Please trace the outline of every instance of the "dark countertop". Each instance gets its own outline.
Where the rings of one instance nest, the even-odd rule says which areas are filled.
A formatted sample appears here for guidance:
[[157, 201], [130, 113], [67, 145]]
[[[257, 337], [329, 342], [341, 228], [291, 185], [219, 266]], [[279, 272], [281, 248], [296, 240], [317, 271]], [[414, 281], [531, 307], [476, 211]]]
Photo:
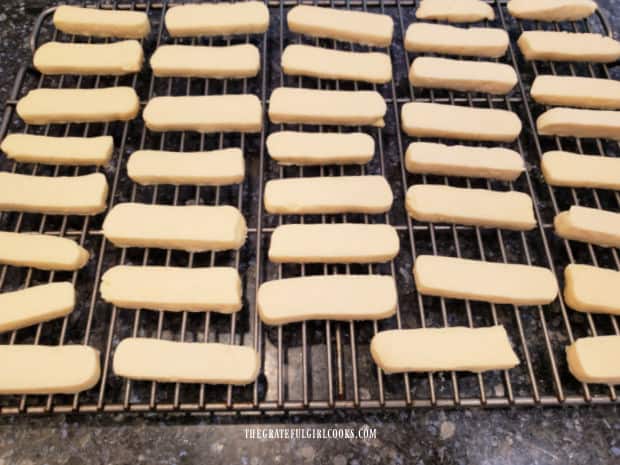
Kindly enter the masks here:
[[[258, 425], [258, 419], [244, 418], [182, 416], [128, 415], [24, 417], [0, 417], [0, 465], [69, 464], [181, 464], [238, 463], [256, 465], [264, 463], [315, 463], [336, 465], [369, 463], [458, 464], [597, 464], [620, 463], [620, 416], [617, 407], [535, 408], [447, 410], [422, 410], [363, 415], [356, 412], [339, 412], [325, 416], [260, 418], [261, 426], [296, 426], [358, 428], [366, 424], [377, 429], [377, 438], [372, 440], [278, 440], [268, 441], [245, 439], [245, 428]], [[0, 6], [0, 102], [6, 99], [16, 72], [21, 64], [29, 59], [28, 34], [37, 13], [26, 11], [23, 0], [4, 0]], [[619, 8], [604, 8], [615, 4], [614, 0], [600, 0], [600, 4], [613, 24], [620, 24]]]
[[358, 428], [366, 424], [377, 429], [377, 439], [367, 441], [329, 440], [276, 440], [268, 441], [245, 439], [245, 428], [256, 426], [256, 420], [241, 420], [186, 417], [163, 418], [120, 415], [96, 417], [13, 418], [0, 420], [0, 465], [63, 464], [77, 465], [86, 464], [187, 464], [236, 463], [252, 465], [271, 463], [311, 463], [335, 465], [354, 464], [472, 464], [481, 465], [586, 464], [590, 465], [620, 463], [620, 419], [616, 408], [521, 409], [504, 410], [418, 410], [411, 413], [393, 413], [374, 415], [344, 413], [308, 418], [291, 417], [261, 419], [262, 426], [299, 426]]

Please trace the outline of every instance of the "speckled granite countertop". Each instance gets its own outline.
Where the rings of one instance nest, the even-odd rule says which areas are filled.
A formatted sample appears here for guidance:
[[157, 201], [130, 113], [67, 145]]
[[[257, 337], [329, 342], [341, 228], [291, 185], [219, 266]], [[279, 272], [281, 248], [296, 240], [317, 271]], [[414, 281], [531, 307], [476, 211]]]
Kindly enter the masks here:
[[332, 440], [276, 440], [266, 441], [245, 439], [245, 428], [255, 426], [256, 421], [186, 417], [166, 418], [129, 416], [25, 418], [0, 419], [0, 465], [62, 464], [73, 465], [115, 464], [202, 464], [219, 463], [253, 465], [277, 463], [287, 464], [308, 463], [337, 465], [354, 464], [467, 464], [486, 465], [509, 464], [519, 465], [550, 464], [620, 464], [620, 419], [616, 408], [545, 409], [417, 411], [410, 413], [370, 415], [342, 414], [308, 418], [287, 417], [260, 419], [263, 425], [304, 425], [318, 428], [332, 426], [357, 428], [365, 424], [377, 428], [377, 439], [364, 441]]
[[[363, 415], [352, 412], [310, 417], [260, 418], [261, 425], [273, 426], [286, 424], [290, 426], [359, 428], [364, 425], [376, 428], [377, 438], [369, 440], [267, 440], [245, 439], [246, 429], [258, 424], [256, 419], [148, 415], [60, 416], [29, 418], [0, 418], [0, 465], [69, 464], [189, 464], [230, 463], [254, 464], [273, 463], [314, 463], [340, 465], [373, 463], [390, 464], [555, 464], [620, 464], [620, 416], [617, 407], [481, 410], [422, 410]], [[37, 13], [26, 10], [23, 0], [3, 0], [0, 5], [0, 101], [5, 101], [19, 65], [29, 58], [28, 34]], [[600, 0], [600, 4], [613, 24], [620, 24], [620, 10], [615, 0]]]

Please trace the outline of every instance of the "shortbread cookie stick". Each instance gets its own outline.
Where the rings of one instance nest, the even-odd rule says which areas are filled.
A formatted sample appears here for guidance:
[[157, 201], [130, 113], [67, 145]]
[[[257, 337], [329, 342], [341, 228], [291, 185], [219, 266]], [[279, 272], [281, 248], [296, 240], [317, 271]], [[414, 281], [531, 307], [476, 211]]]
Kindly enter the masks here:
[[141, 44], [136, 39], [116, 42], [106, 43], [81, 43], [49, 42], [44, 44], [36, 50], [33, 59], [33, 63], [36, 69], [43, 74], [110, 75], [121, 75], [140, 72], [143, 61], [143, 52]]
[[395, 229], [391, 225], [379, 224], [362, 224], [343, 223], [339, 224], [291, 224], [278, 226], [272, 234], [269, 252], [269, 259], [275, 263], [364, 263], [387, 262], [396, 256], [399, 250], [399, 239]]
[[15, 173], [1, 172], [0, 177], [0, 210], [63, 215], [91, 215], [100, 213], [105, 210], [108, 191], [108, 186], [105, 176], [101, 173], [96, 173], [80, 176], [58, 177], [25, 175]]
[[81, 89], [57, 89], [45, 88], [32, 90], [18, 101], [16, 108], [17, 113], [26, 123], [37, 125], [56, 123], [75, 123], [121, 121], [131, 120], [136, 117], [139, 109], [139, 99], [134, 89], [130, 87], [109, 87], [107, 88]]
[[376, 364], [387, 374], [411, 372], [468, 371], [477, 373], [492, 370], [509, 369], [518, 365], [519, 361], [511, 347], [507, 334], [503, 326], [494, 326], [481, 328], [452, 327], [446, 328], [427, 328], [381, 331], [372, 338], [370, 348], [371, 354]]
[[551, 151], [543, 154], [541, 165], [545, 180], [549, 185], [557, 186], [584, 187], [620, 190], [620, 158], [615, 157], [587, 155], [563, 151]]
[[71, 345], [53, 346], [12, 344], [14, 345], [0, 345], [0, 394], [72, 394], [89, 389], [96, 385], [99, 380], [100, 374], [99, 352], [94, 348], [83, 345]]
[[104, 273], [100, 287], [102, 298], [106, 301], [123, 308], [180, 311], [232, 313], [240, 310], [242, 306], [242, 293], [240, 276], [235, 268], [226, 267], [189, 268], [154, 266], [115, 266]]
[[441, 88], [463, 91], [487, 92], [493, 94], [506, 94], [510, 92], [517, 82], [517, 75], [511, 66], [499, 63], [479, 61], [470, 61], [431, 57], [418, 57], [412, 63], [409, 74], [409, 80], [414, 87]]
[[432, 103], [411, 102], [406, 104], [402, 108], [402, 128], [409, 136], [428, 137], [434, 137], [469, 140], [499, 141], [510, 142], [515, 140], [521, 132], [522, 126], [520, 119], [515, 113], [500, 109], [474, 108], [444, 104]]
[[554, 222], [555, 231], [558, 236], [567, 239], [585, 242], [606, 247], [620, 247], [620, 213], [597, 209], [573, 205], [568, 211], [561, 212], [555, 217]]
[[456, 145], [449, 146], [444, 144], [424, 142], [414, 142], [409, 145], [406, 154], [406, 167], [408, 171], [413, 173], [489, 178], [512, 181], [518, 178], [525, 168], [523, 159], [519, 153], [509, 149], [498, 147], [489, 148], [485, 147]]
[[112, 157], [114, 142], [112, 136], [85, 137], [57, 137], [29, 134], [14, 133], [7, 136], [2, 142], [0, 149], [10, 158], [19, 162], [28, 163], [42, 163], [56, 165], [106, 165]]
[[150, 100], [143, 111], [143, 118], [147, 127], [153, 131], [183, 131], [214, 132], [260, 132], [262, 125], [262, 107], [259, 99], [254, 95], [247, 94], [233, 95], [223, 95], [166, 97], [156, 97]]
[[543, 21], [574, 21], [586, 18], [595, 12], [597, 6], [595, 2], [590, 0], [510, 0], [507, 5], [508, 12], [516, 18]]
[[285, 74], [305, 76], [327, 79], [337, 79], [359, 81], [374, 83], [384, 83], [390, 81], [392, 74], [392, 67], [390, 58], [388, 54], [376, 52], [359, 52], [336, 50], [300, 44], [293, 44], [286, 47], [282, 55], [282, 68]]
[[534, 216], [532, 200], [529, 195], [520, 192], [510, 191], [501, 192], [484, 189], [473, 189], [434, 184], [420, 184], [411, 186], [407, 192], [406, 199], [406, 207], [409, 214], [418, 221], [443, 222], [510, 229], [515, 230], [532, 230], [537, 224]]
[[118, 345], [114, 354], [113, 367], [115, 375], [131, 379], [164, 382], [223, 384], [244, 385], [254, 382], [260, 369], [259, 354], [250, 347], [217, 343], [194, 343], [142, 338], [126, 338]]
[[15, 330], [64, 316], [73, 311], [75, 303], [75, 290], [71, 282], [54, 282], [49, 284], [39, 285], [15, 291], [0, 294], [0, 332]]
[[159, 46], [151, 57], [150, 62], [154, 75], [160, 77], [188, 77], [211, 78], [243, 78], [256, 76], [260, 68], [260, 54], [258, 48], [251, 44], [237, 44], [225, 46], [170, 45]]
[[620, 82], [610, 79], [568, 76], [540, 75], [535, 78], [531, 88], [531, 96], [536, 102], [549, 105], [580, 107], [598, 109], [620, 109]]
[[377, 91], [342, 91], [279, 87], [272, 92], [269, 105], [269, 117], [273, 123], [285, 123], [347, 125], [355, 126], [362, 125], [384, 126], [383, 118], [387, 110], [386, 102]]
[[307, 5], [299, 5], [292, 8], [287, 15], [288, 26], [291, 31], [312, 36], [330, 38], [348, 42], [353, 42], [384, 47], [388, 46], [392, 43], [393, 27], [393, 20], [389, 15], [349, 10], [327, 8]]
[[496, 58], [505, 55], [509, 42], [508, 33], [502, 29], [474, 27], [470, 28], [462, 28], [448, 25], [416, 22], [410, 25], [406, 31], [405, 46], [407, 51], [422, 53], [437, 53], [457, 55]]
[[177, 152], [146, 150], [140, 150], [133, 153], [127, 161], [127, 170], [129, 178], [142, 185], [164, 184], [183, 185], [222, 185], [235, 184], [243, 181], [245, 170], [243, 155], [240, 148], [230, 148], [203, 152]]
[[273, 325], [320, 319], [345, 321], [352, 320], [373, 320], [387, 318], [395, 314], [397, 301], [396, 285], [392, 276], [366, 275], [331, 275], [329, 276], [309, 276], [276, 280], [263, 283], [258, 290], [257, 303], [260, 318], [265, 324]]
[[370, 135], [363, 133], [333, 133], [282, 131], [272, 133], [267, 137], [266, 144], [269, 155], [281, 165], [291, 165], [364, 164], [370, 161], [374, 155], [375, 147], [374, 139]]
[[214, 206], [192, 205], [184, 206], [156, 205], [133, 203], [122, 203], [112, 207], [103, 224], [103, 232], [105, 237], [118, 247], [153, 247], [169, 249], [177, 249], [196, 252], [238, 249], [244, 244], [247, 233], [246, 221], [238, 209], [230, 206]]
[[417, 289], [422, 294], [450, 298], [477, 300], [493, 303], [521, 305], [537, 305], [551, 303], [556, 297], [558, 293], [558, 285], [555, 277], [551, 270], [541, 267], [518, 264], [508, 264], [442, 256], [420, 255], [415, 260], [413, 272]]
[[552, 135], [572, 137], [597, 138], [604, 138], [620, 140], [620, 112], [603, 110], [589, 110], [557, 107], [549, 110], [539, 116], [536, 122], [539, 134], [544, 135]]
[[63, 270], [72, 271], [81, 268], [87, 263], [89, 256], [87, 251], [72, 240], [60, 237], [38, 234], [8, 232], [0, 231], [0, 264], [35, 268], [46, 270]]
[[87, 35], [101, 37], [112, 37], [134, 39], [140, 39], [146, 37], [150, 31], [150, 24], [147, 14], [143, 12], [132, 11], [106, 10], [94, 8], [84, 8], [73, 6], [61, 5], [56, 8], [53, 19], [54, 25], [57, 29], [68, 34]]
[[422, 0], [416, 12], [416, 18], [420, 20], [441, 20], [454, 23], [475, 22], [486, 20], [492, 20], [496, 18], [492, 7], [484, 1], [480, 0], [452, 0], [448, 2], [444, 0]]
[[564, 271], [565, 282], [564, 297], [568, 306], [577, 311], [584, 312], [615, 314], [620, 314], [620, 271], [588, 265], [576, 264], [569, 264]]
[[612, 335], [608, 336], [585, 337], [578, 339], [566, 348], [568, 367], [572, 375], [580, 381], [586, 383], [620, 384], [620, 357], [617, 356], [620, 351], [620, 336]]
[[390, 186], [383, 176], [374, 175], [360, 176], [316, 177], [277, 179], [268, 181], [265, 186], [264, 199], [265, 209], [271, 214], [319, 214], [342, 213], [384, 213], [392, 207], [393, 196]]
[[165, 25], [171, 37], [204, 36], [262, 33], [267, 30], [269, 22], [269, 12], [265, 3], [258, 1], [244, 1], [233, 3], [224, 2], [218, 3], [184, 4], [176, 6], [169, 9], [165, 16]]
[[593, 33], [581, 33], [561, 31], [548, 31], [535, 30], [523, 32], [517, 42], [520, 49], [526, 60], [576, 61], [583, 62], [592, 62], [609, 63], [617, 61], [620, 57], [620, 43], [609, 37]]

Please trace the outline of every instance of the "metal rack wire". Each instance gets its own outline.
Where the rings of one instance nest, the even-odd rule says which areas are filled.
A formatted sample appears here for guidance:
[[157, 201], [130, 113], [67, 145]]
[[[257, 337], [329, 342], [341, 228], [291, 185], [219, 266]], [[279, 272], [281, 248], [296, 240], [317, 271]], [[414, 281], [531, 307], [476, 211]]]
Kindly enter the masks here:
[[[270, 90], [281, 85], [328, 89], [377, 89], [389, 103], [385, 129], [302, 127], [311, 131], [363, 131], [374, 136], [378, 154], [364, 167], [281, 167], [268, 158], [264, 148], [266, 135], [283, 127], [266, 121], [260, 135], [168, 133], [155, 134], [146, 130], [141, 119], [125, 123], [45, 126], [41, 133], [53, 135], [113, 135], [117, 147], [111, 166], [103, 170], [111, 183], [109, 205], [124, 201], [170, 204], [227, 204], [239, 207], [249, 222], [248, 242], [240, 251], [192, 254], [168, 250], [118, 249], [108, 245], [101, 234], [102, 215], [84, 218], [22, 214], [1, 214], [1, 230], [34, 231], [74, 238], [91, 252], [90, 265], [76, 273], [46, 272], [8, 267], [0, 269], [0, 292], [49, 281], [70, 279], [78, 289], [79, 303], [74, 313], [62, 319], [0, 336], [0, 343], [89, 344], [102, 351], [102, 381], [95, 389], [73, 396], [0, 396], [0, 414], [64, 412], [179, 411], [227, 414], [258, 414], [354, 408], [365, 409], [446, 406], [552, 405], [618, 402], [614, 388], [581, 385], [567, 373], [562, 347], [578, 336], [588, 334], [619, 333], [616, 317], [582, 315], [567, 309], [561, 297], [551, 306], [525, 307], [486, 304], [423, 297], [415, 292], [410, 268], [419, 253], [453, 255], [486, 260], [534, 264], [553, 268], [562, 283], [562, 268], [572, 260], [619, 267], [617, 251], [562, 241], [553, 235], [552, 221], [554, 213], [572, 203], [592, 204], [600, 208], [618, 209], [619, 195], [585, 189], [553, 189], [545, 185], [538, 171], [538, 157], [547, 146], [568, 147], [617, 154], [602, 141], [550, 141], [536, 136], [534, 118], [541, 109], [530, 101], [527, 82], [542, 70], [560, 71], [556, 65], [523, 63], [513, 43], [521, 28], [532, 26], [510, 19], [503, 0], [495, 0], [496, 21], [484, 25], [505, 28], [511, 32], [511, 47], [501, 60], [517, 68], [520, 83], [508, 97], [410, 88], [406, 73], [413, 57], [402, 48], [405, 29], [414, 19], [414, 0], [317, 0], [316, 4], [385, 13], [395, 18], [395, 38], [389, 50], [395, 76], [386, 86], [283, 76], [279, 59], [286, 44], [303, 42], [339, 49], [370, 50], [350, 43], [305, 38], [289, 33], [285, 24], [286, 12], [296, 1], [268, 1], [272, 25], [265, 35], [224, 39], [173, 41], [163, 27], [163, 14], [175, 2], [98, 2], [96, 7], [145, 10], [150, 16], [154, 32], [143, 42], [147, 59], [157, 46], [164, 43], [219, 44], [250, 42], [260, 47], [262, 62], [258, 78], [237, 80], [154, 78], [146, 65], [141, 74], [127, 77], [48, 77], [24, 67], [19, 73], [3, 116], [0, 138], [10, 131], [41, 132], [38, 128], [24, 126], [14, 114], [17, 99], [34, 87], [95, 87], [107, 85], [132, 85], [144, 103], [154, 95], [194, 95], [249, 92], [259, 96], [266, 111]], [[409, 140], [400, 130], [400, 107], [412, 100], [498, 108], [517, 112], [526, 126], [522, 135], [511, 147], [520, 152], [528, 163], [528, 171], [515, 183], [410, 175], [404, 168], [404, 151]], [[509, 372], [483, 374], [443, 373], [424, 375], [384, 375], [372, 362], [367, 348], [374, 333], [388, 328], [457, 325], [481, 326], [498, 323], [505, 324], [522, 364]], [[399, 310], [394, 318], [377, 322], [310, 322], [273, 327], [261, 325], [254, 304], [256, 288], [265, 281], [282, 277], [325, 273], [376, 273], [393, 275], [399, 287]], [[245, 308], [236, 315], [155, 312], [118, 309], [101, 301], [98, 289], [101, 274], [109, 267], [120, 263], [186, 266], [235, 265], [244, 277]], [[218, 341], [253, 346], [260, 352], [262, 367], [258, 382], [248, 387], [215, 386], [130, 382], [114, 376], [109, 362], [120, 339], [131, 335], [189, 341]], [[401, 238], [401, 253], [392, 263], [373, 265], [276, 265], [268, 262], [266, 251], [272, 230], [279, 224], [293, 222], [341, 222], [392, 223]], [[413, 222], [404, 210], [404, 195], [408, 185], [422, 182], [523, 191], [533, 196], [539, 228], [527, 233]], [[293, 176], [337, 176], [345, 174], [383, 174], [395, 192], [394, 208], [386, 215], [329, 215], [281, 216], [264, 214], [261, 200], [265, 180]], [[124, 163], [130, 152], [142, 148], [188, 151], [240, 145], [245, 154], [247, 178], [243, 185], [216, 187], [168, 186], [138, 187], [127, 179]], [[2, 170], [55, 176], [84, 174], [94, 169], [15, 164], [2, 159]], [[46, 40], [86, 40], [58, 33], [51, 24], [51, 9], [38, 19], [32, 35], [32, 47]], [[600, 15], [597, 21], [570, 24], [576, 31], [594, 27], [610, 30]], [[609, 78], [608, 68], [585, 64], [590, 74]], [[567, 65], [571, 73], [582, 71], [578, 65]]]

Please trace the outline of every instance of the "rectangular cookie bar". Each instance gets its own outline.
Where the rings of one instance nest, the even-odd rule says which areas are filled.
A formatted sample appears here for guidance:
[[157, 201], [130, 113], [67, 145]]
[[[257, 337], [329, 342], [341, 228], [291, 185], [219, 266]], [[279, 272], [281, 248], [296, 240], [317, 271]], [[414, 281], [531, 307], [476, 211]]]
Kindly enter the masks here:
[[225, 46], [173, 45], [160, 45], [151, 56], [150, 63], [154, 75], [160, 77], [186, 77], [209, 78], [244, 78], [257, 76], [260, 66], [260, 54], [258, 48], [251, 44], [236, 44]]
[[190, 268], [155, 266], [116, 266], [107, 270], [102, 277], [100, 289], [103, 300], [122, 308], [179, 311], [231, 313], [239, 311], [242, 307], [242, 293], [240, 276], [235, 268], [229, 267]]
[[404, 105], [401, 110], [402, 128], [409, 136], [448, 138], [454, 139], [513, 142], [519, 135], [523, 126], [520, 119], [515, 113], [506, 110], [483, 108], [475, 108], [435, 103], [410, 102]]
[[548, 105], [553, 105], [599, 109], [620, 109], [620, 82], [611, 79], [570, 76], [538, 75], [531, 86], [531, 96], [536, 102]]
[[282, 165], [317, 165], [340, 164], [344, 165], [357, 164], [365, 164], [373, 158], [375, 150], [375, 141], [370, 135], [363, 133], [332, 133], [285, 131], [279, 131], [267, 135], [266, 145], [269, 156]]
[[290, 10], [287, 16], [287, 23], [290, 31], [317, 37], [334, 39], [349, 42], [354, 42], [382, 47], [387, 47], [392, 43], [393, 27], [393, 20], [389, 15], [340, 9], [336, 9], [307, 5], [297, 5]]
[[216, 3], [185, 4], [172, 7], [168, 10], [165, 16], [165, 25], [171, 37], [207, 36], [262, 33], [267, 30], [269, 22], [269, 12], [266, 4], [260, 1], [241, 1], [243, 2], [230, 3], [226, 2]]
[[510, 191], [505, 192], [480, 189], [462, 188], [436, 184], [421, 184], [412, 186], [407, 190], [406, 201], [406, 207], [409, 214], [417, 221], [442, 222], [518, 230], [532, 230], [537, 224], [534, 216], [532, 200], [529, 195], [520, 192]]
[[114, 206], [105, 218], [103, 225], [104, 236], [117, 247], [149, 247], [184, 250], [190, 252], [199, 252], [238, 249], [245, 243], [247, 232], [246, 222], [239, 210], [231, 206], [184, 205], [180, 206], [131, 203], [121, 203]]
[[225, 95], [157, 97], [150, 99], [143, 112], [143, 118], [148, 129], [155, 131], [186, 131], [209, 132], [260, 132], [262, 125], [262, 106], [260, 100], [255, 95], [245, 94]]
[[265, 184], [264, 199], [265, 210], [273, 214], [320, 214], [343, 213], [383, 213], [390, 210], [393, 200], [393, 195], [390, 187], [384, 176], [372, 175], [364, 176], [345, 176], [293, 178], [270, 180]]
[[89, 389], [96, 385], [100, 377], [100, 370], [99, 353], [96, 349], [83, 345], [70, 345], [54, 346], [15, 344], [13, 345], [0, 345], [0, 394], [72, 394]]
[[620, 213], [574, 205], [567, 211], [563, 211], [554, 217], [554, 225], [556, 234], [562, 238], [590, 243], [604, 247], [620, 247]]
[[449, 298], [474, 300], [500, 304], [531, 305], [549, 304], [555, 299], [558, 293], [558, 285], [554, 274], [547, 268], [517, 264], [497, 263], [443, 256], [420, 255], [415, 259], [413, 271], [416, 287], [421, 294]]
[[45, 88], [30, 90], [27, 95], [19, 100], [16, 107], [17, 114], [28, 124], [39, 125], [58, 123], [77, 123], [123, 121], [131, 120], [137, 116], [139, 109], [139, 99], [133, 87], [115, 87], [84, 89], [73, 89]]
[[397, 297], [395, 281], [391, 276], [369, 275], [330, 275], [328, 276], [310, 276], [273, 280], [260, 285], [257, 295], [257, 306], [261, 320], [268, 325], [277, 325], [312, 320], [336, 320], [340, 321], [359, 320], [373, 320], [387, 318], [393, 315], [396, 311]]
[[102, 37], [110, 37], [134, 39], [140, 39], [146, 37], [150, 31], [150, 24], [147, 14], [143, 12], [114, 10], [106, 10], [95, 8], [87, 8], [65, 5], [61, 5], [56, 8], [53, 18], [54, 26], [59, 30], [68, 34], [73, 34]]
[[396, 231], [392, 226], [383, 224], [363, 224], [341, 223], [339, 224], [290, 224], [278, 226], [272, 234], [269, 251], [269, 260], [275, 263], [367, 263], [386, 262], [392, 259], [399, 253], [399, 239]]
[[492, 370], [503, 370], [512, 368], [520, 363], [512, 348], [506, 332], [502, 325], [487, 327], [475, 328], [459, 327], [437, 328], [401, 329], [378, 332], [371, 340], [370, 349], [373, 360], [386, 374], [413, 372], [457, 371], [467, 371], [477, 373]]
[[61, 215], [92, 215], [100, 213], [106, 209], [106, 202], [108, 191], [108, 186], [105, 176], [101, 173], [96, 173], [80, 176], [56, 177], [27, 175], [5, 172], [0, 172], [0, 210]]
[[563, 151], [550, 151], [543, 154], [541, 166], [545, 180], [549, 185], [558, 186], [596, 188], [620, 190], [620, 158], [605, 156], [586, 155]]
[[226, 185], [239, 183], [243, 181], [245, 172], [245, 166], [242, 151], [238, 148], [225, 149], [202, 152], [178, 152], [151, 150], [139, 150], [131, 154], [127, 162], [127, 172], [130, 179], [141, 185], [168, 184], [179, 185]]
[[0, 148], [9, 158], [21, 163], [41, 163], [55, 165], [107, 165], [111, 159], [114, 147], [114, 141], [112, 136], [85, 137], [58, 137], [30, 134], [13, 133], [6, 136], [2, 143]]
[[518, 152], [500, 147], [486, 147], [455, 145], [449, 146], [441, 143], [413, 142], [409, 146], [406, 152], [406, 169], [412, 173], [430, 174], [450, 176], [479, 177], [512, 181], [516, 180], [525, 169], [523, 158]]
[[410, 83], [415, 87], [435, 88], [456, 90], [465, 92], [469, 91], [482, 92], [501, 95], [509, 93], [517, 82], [517, 76], [513, 68], [507, 64], [479, 61], [457, 60], [453, 59], [423, 56], [415, 59], [410, 67], [409, 76]]
[[365, 90], [355, 91], [328, 90], [278, 87], [272, 92], [269, 105], [269, 116], [272, 123], [349, 125], [353, 126], [364, 125], [371, 125], [379, 127], [385, 127], [383, 118], [387, 110], [385, 99], [376, 91]]
[[390, 82], [392, 75], [392, 69], [391, 60], [388, 54], [376, 52], [360, 52], [336, 50], [300, 44], [287, 45], [282, 55], [282, 69], [285, 74], [299, 76], [307, 76], [325, 79], [334, 79], [358, 81], [374, 83], [381, 83]]
[[620, 336], [612, 335], [608, 336], [585, 337], [578, 339], [566, 348], [568, 367], [572, 375], [580, 381], [586, 383], [620, 384], [620, 357], [617, 356], [620, 351]]
[[414, 22], [407, 28], [405, 39], [405, 47], [408, 51], [420, 53], [437, 53], [455, 55], [495, 58], [505, 55], [509, 43], [509, 37], [505, 30], [497, 28], [484, 28], [480, 27], [462, 28], [449, 25]]
[[620, 271], [581, 264], [569, 264], [564, 271], [565, 282], [564, 297], [568, 306], [577, 311], [585, 312], [613, 314], [620, 315]]
[[517, 42], [520, 49], [526, 60], [572, 61], [609, 63], [617, 61], [620, 57], [620, 43], [609, 37], [594, 33], [583, 33], [560, 31], [551, 31], [534, 30], [523, 32]]
[[0, 333], [22, 328], [64, 316], [72, 312], [75, 305], [75, 290], [71, 282], [55, 282], [47, 284], [39, 285], [11, 292], [0, 293], [0, 300]]
[[143, 59], [143, 52], [141, 44], [136, 39], [116, 42], [106, 43], [82, 43], [48, 42], [39, 47], [34, 54], [33, 63], [36, 69], [43, 74], [57, 75], [62, 74], [91, 75], [123, 75], [139, 72], [142, 67]]
[[437, 20], [455, 23], [474, 22], [485, 20], [492, 20], [496, 18], [492, 7], [486, 2], [482, 0], [450, 0], [449, 2], [444, 0], [422, 0], [420, 3], [416, 12], [416, 18], [420, 20]]
[[217, 343], [201, 343], [181, 342], [144, 338], [126, 338], [120, 342], [115, 351], [113, 362], [114, 374], [129, 379], [168, 382], [245, 385], [254, 382], [260, 369], [259, 354], [249, 347]]
[[597, 8], [596, 2], [589, 0], [510, 0], [507, 4], [507, 8], [510, 14], [516, 18], [543, 21], [574, 21], [586, 18], [595, 12]]
[[83, 267], [89, 259], [89, 253], [74, 241], [66, 238], [41, 234], [27, 233], [20, 233], [0, 231], [0, 264], [27, 267], [45, 270], [63, 270], [72, 271]]
[[604, 110], [589, 110], [557, 107], [549, 110], [539, 116], [536, 122], [539, 134], [544, 135], [553, 135], [571, 137], [598, 138], [604, 138], [620, 140], [620, 112]]

